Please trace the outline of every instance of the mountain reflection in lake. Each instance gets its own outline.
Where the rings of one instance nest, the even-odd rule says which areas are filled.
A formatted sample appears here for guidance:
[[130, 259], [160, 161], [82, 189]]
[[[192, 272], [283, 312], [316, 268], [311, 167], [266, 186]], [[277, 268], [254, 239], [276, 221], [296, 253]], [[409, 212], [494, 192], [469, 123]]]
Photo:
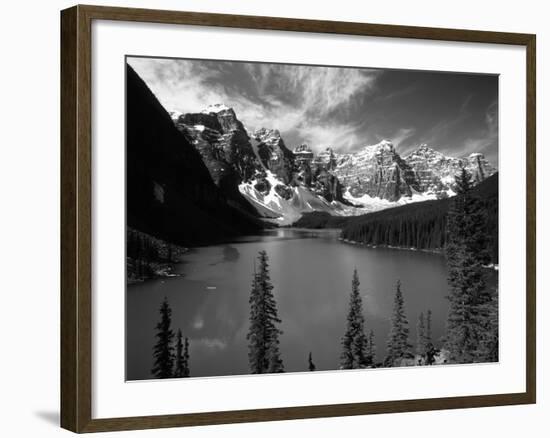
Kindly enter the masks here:
[[[126, 363], [128, 380], [151, 379], [152, 351], [159, 306], [166, 295], [172, 309], [172, 328], [176, 331], [179, 327], [190, 340], [190, 365], [192, 377], [248, 374], [246, 334], [248, 330], [249, 300], [255, 258], [260, 250], [266, 250], [269, 257], [270, 271], [283, 332], [280, 339], [282, 356], [286, 372], [307, 371], [308, 354], [311, 350], [317, 370], [338, 370], [341, 338], [344, 334], [353, 268], [358, 270], [367, 331], [373, 328], [379, 360], [383, 357], [397, 278], [401, 280], [410, 331], [410, 341], [414, 345], [416, 337], [415, 327], [419, 313], [430, 308], [433, 313], [433, 336], [436, 341], [443, 335], [448, 308], [445, 258], [440, 255], [427, 252], [357, 246], [338, 241], [339, 230], [300, 230], [283, 228], [267, 231], [263, 236], [248, 236], [229, 244], [196, 248], [185, 254], [174, 271], [182, 276], [147, 281], [127, 286], [127, 313], [126, 318], [127, 354]], [[496, 285], [497, 275], [490, 272], [489, 284]]]

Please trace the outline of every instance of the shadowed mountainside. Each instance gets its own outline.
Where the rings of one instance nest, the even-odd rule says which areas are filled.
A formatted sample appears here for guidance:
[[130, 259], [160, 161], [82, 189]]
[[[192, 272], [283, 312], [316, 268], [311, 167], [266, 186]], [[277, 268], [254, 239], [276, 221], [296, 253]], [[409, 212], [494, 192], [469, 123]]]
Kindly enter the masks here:
[[263, 227], [261, 221], [235, 203], [230, 202], [214, 183], [198, 152], [176, 128], [169, 115], [141, 78], [127, 65], [127, 123], [126, 127], [127, 139], [127, 226], [173, 243], [188, 246], [207, 244], [225, 240], [233, 236], [257, 232]]

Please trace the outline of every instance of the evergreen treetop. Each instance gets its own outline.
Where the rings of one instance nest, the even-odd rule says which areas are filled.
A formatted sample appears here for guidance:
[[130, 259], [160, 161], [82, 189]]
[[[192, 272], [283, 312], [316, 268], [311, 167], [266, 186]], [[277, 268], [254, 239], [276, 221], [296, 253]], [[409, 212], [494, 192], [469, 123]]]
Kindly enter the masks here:
[[447, 323], [446, 346], [450, 353], [450, 362], [461, 363], [479, 362], [486, 360], [482, 344], [491, 325], [489, 321], [489, 305], [492, 300], [490, 291], [486, 286], [484, 266], [490, 259], [488, 249], [487, 212], [483, 209], [478, 199], [472, 195], [472, 181], [467, 171], [464, 168], [456, 178], [456, 187], [457, 193], [449, 210], [447, 224], [447, 239], [446, 252], [448, 271], [449, 296], [450, 306]]
[[313, 362], [312, 358], [312, 354], [313, 353], [309, 352], [308, 361], [308, 370], [311, 372], [316, 370], [316, 367], [314, 363]]
[[189, 377], [189, 351], [188, 353], [189, 343], [187, 336], [183, 342], [182, 330], [178, 329], [176, 340], [176, 357], [175, 364], [174, 377], [178, 378]]
[[285, 371], [279, 348], [279, 335], [283, 333], [277, 326], [282, 322], [279, 318], [275, 299], [273, 293], [273, 286], [270, 281], [268, 258], [266, 251], [260, 251], [258, 258], [258, 270], [254, 269], [251, 293], [249, 301], [250, 306], [249, 329], [247, 336], [249, 343], [249, 368], [251, 373], [275, 373]]
[[401, 283], [399, 279], [396, 284], [396, 291], [394, 299], [394, 303], [391, 320], [391, 327], [387, 343], [387, 348], [385, 362], [386, 366], [399, 366], [402, 359], [412, 358], [411, 347], [408, 340], [409, 334], [408, 321], [405, 314], [403, 295], [401, 289]]
[[172, 343], [173, 342], [174, 334], [171, 328], [171, 315], [172, 311], [169, 305], [167, 298], [165, 297], [159, 310], [161, 315], [161, 318], [156, 327], [157, 332], [155, 336], [157, 341], [153, 349], [153, 354], [154, 364], [152, 370], [152, 374], [157, 378], [168, 378], [172, 377], [174, 361], [174, 349]]
[[352, 290], [350, 295], [349, 308], [347, 319], [346, 331], [342, 340], [342, 351], [340, 361], [341, 368], [346, 369], [363, 368], [370, 365], [367, 359], [367, 354], [368, 340], [365, 334], [365, 323], [362, 306], [362, 300], [359, 289], [360, 284], [357, 269], [354, 269], [352, 281]]

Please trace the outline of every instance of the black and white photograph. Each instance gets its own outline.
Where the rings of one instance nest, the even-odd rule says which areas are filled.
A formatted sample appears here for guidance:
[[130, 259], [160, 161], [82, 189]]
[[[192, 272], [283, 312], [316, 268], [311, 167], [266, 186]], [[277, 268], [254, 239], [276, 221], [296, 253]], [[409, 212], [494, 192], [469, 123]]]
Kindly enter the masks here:
[[274, 373], [340, 372], [402, 367], [458, 366], [499, 361], [498, 233], [499, 229], [499, 75], [492, 74], [269, 63], [239, 61], [126, 56], [126, 380], [229, 376]]

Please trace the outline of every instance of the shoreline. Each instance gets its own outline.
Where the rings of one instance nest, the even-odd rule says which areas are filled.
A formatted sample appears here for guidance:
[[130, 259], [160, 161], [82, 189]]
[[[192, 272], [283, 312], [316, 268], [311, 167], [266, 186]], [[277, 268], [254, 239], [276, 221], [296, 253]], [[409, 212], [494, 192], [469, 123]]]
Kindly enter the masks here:
[[[444, 248], [436, 249], [422, 249], [411, 247], [405, 247], [389, 245], [380, 245], [368, 244], [347, 239], [342, 238], [338, 238], [339, 241], [348, 244], [358, 246], [363, 246], [372, 249], [380, 248], [391, 249], [406, 251], [424, 252], [444, 256]], [[492, 270], [499, 271], [499, 264], [491, 263], [487, 265], [483, 265], [483, 268]]]
[[407, 247], [388, 245], [381, 244], [377, 245], [364, 243], [342, 238], [337, 239], [341, 242], [353, 245], [367, 247], [373, 249], [380, 248], [400, 250], [410, 251], [431, 253], [433, 254], [444, 255], [444, 251], [442, 248], [438, 249], [424, 249], [412, 247]]

